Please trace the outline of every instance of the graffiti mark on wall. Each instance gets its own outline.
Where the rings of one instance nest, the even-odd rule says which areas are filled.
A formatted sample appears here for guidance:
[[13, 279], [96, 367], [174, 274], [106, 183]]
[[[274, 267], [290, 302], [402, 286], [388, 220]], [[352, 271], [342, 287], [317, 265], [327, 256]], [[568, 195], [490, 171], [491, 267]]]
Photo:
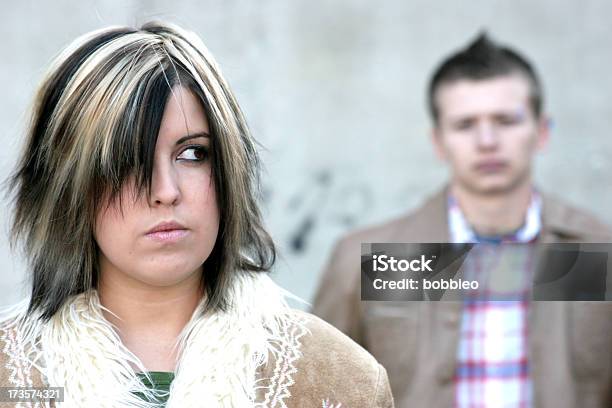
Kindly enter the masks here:
[[290, 251], [295, 254], [303, 254], [308, 252], [309, 245], [316, 235], [317, 231], [332, 226], [340, 226], [347, 229], [355, 225], [361, 216], [373, 207], [373, 195], [370, 186], [356, 178], [354, 174], [322, 170], [310, 175], [303, 180], [302, 185], [288, 201], [286, 208], [293, 221], [289, 227], [288, 241]]

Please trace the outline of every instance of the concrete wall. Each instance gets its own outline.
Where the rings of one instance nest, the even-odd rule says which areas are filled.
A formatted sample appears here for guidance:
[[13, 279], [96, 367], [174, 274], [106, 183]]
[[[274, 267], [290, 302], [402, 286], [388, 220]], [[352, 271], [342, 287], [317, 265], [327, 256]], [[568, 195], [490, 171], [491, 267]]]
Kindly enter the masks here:
[[[610, 76], [612, 27], [608, 18], [612, 13], [612, 3], [604, 1], [517, 0], [513, 1], [476, 0], [471, 2], [406, 0], [375, 2], [362, 0], [174, 1], [59, 1], [49, 2], [22, 1], [1, 3], [0, 77], [3, 85], [0, 102], [0, 173], [3, 177], [13, 168], [22, 139], [26, 111], [36, 85], [53, 56], [76, 36], [96, 28], [118, 24], [137, 25], [154, 18], [171, 20], [198, 32], [216, 57], [238, 97], [256, 137], [263, 143], [265, 207], [266, 221], [282, 253], [273, 275], [282, 285], [308, 301], [312, 296], [322, 267], [335, 240], [347, 230], [405, 212], [445, 182], [446, 170], [435, 158], [428, 139], [429, 124], [424, 105], [424, 90], [429, 74], [440, 58], [473, 38], [484, 27], [499, 41], [515, 46], [529, 56], [541, 73], [546, 90], [547, 110], [555, 121], [550, 148], [536, 162], [536, 178], [540, 186], [588, 209], [612, 224], [611, 204], [612, 106], [609, 102], [612, 91]], [[9, 203], [4, 199], [0, 208], [0, 306], [23, 297], [24, 259], [9, 250], [6, 235]]]

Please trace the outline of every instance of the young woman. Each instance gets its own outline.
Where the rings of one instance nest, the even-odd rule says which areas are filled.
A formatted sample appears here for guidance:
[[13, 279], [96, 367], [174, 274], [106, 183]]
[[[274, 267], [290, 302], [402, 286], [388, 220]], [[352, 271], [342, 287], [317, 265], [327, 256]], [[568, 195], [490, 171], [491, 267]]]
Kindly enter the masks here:
[[15, 199], [12, 239], [21, 242], [29, 263], [32, 285], [31, 298], [4, 315], [0, 324], [0, 387], [63, 387], [63, 402], [55, 405], [66, 407], [322, 407], [389, 407], [393, 405], [385, 370], [362, 349], [332, 327], [310, 315], [289, 309], [282, 292], [266, 274], [275, 260], [274, 244], [264, 229], [257, 205], [258, 156], [239, 106], [212, 56], [197, 36], [172, 25], [151, 22], [138, 29], [114, 27], [90, 33], [76, 40], [55, 60], [36, 94], [31, 125], [19, 165], [9, 182]]

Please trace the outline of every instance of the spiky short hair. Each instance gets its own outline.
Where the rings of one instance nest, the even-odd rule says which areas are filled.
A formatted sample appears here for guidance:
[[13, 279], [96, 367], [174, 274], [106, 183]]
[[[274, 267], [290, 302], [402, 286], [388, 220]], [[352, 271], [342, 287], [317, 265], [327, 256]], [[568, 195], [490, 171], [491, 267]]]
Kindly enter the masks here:
[[465, 48], [447, 57], [434, 72], [428, 85], [428, 108], [434, 123], [438, 123], [439, 113], [436, 98], [437, 92], [442, 86], [462, 79], [475, 80], [482, 80], [516, 73], [524, 76], [530, 84], [530, 103], [535, 116], [539, 117], [542, 112], [543, 100], [543, 91], [538, 75], [528, 60], [513, 49], [499, 45], [489, 39], [486, 33], [481, 33], [476, 39]]

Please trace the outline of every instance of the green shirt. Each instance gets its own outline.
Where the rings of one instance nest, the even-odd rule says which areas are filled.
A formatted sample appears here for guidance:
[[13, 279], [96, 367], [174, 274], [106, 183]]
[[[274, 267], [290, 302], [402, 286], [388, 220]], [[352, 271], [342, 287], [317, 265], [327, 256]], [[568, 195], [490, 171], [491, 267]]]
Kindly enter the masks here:
[[[165, 407], [165, 403], [166, 404], [169, 397], [169, 392], [170, 386], [176, 375], [172, 372], [148, 372], [148, 373], [152, 381], [149, 381], [144, 373], [138, 373], [138, 376], [147, 388], [160, 394], [160, 395], [156, 400], [147, 402], [157, 402], [161, 404]], [[139, 393], [136, 394], [144, 400], [146, 400], [145, 396]]]

